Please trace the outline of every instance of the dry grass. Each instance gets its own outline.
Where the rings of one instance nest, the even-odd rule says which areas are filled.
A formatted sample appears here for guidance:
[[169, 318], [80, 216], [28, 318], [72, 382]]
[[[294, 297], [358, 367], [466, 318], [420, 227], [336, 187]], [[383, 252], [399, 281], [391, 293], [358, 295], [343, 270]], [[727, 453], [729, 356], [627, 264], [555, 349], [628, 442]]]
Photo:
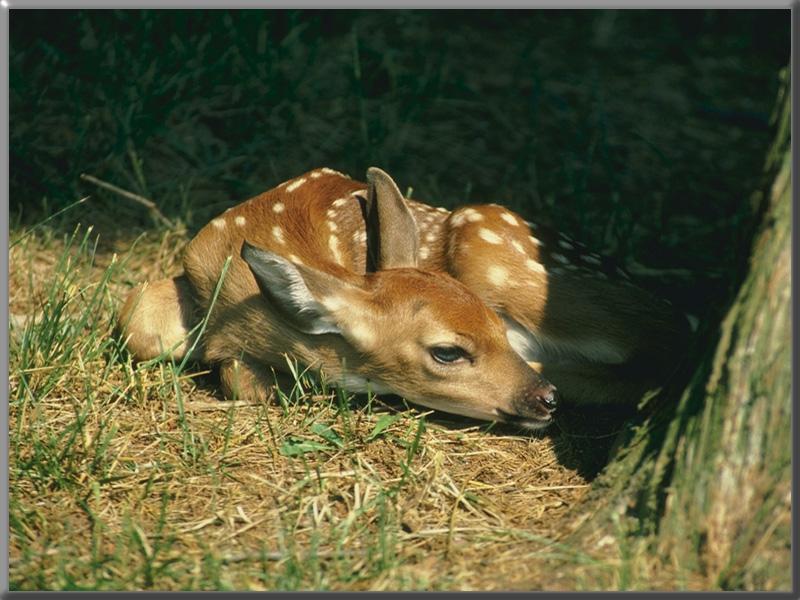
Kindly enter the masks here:
[[251, 405], [221, 400], [212, 374], [161, 364], [134, 365], [113, 337], [112, 324], [119, 297], [132, 281], [176, 272], [180, 233], [139, 238], [134, 251], [116, 255], [96, 250], [96, 238], [82, 230], [71, 238], [57, 239], [35, 233], [12, 237], [11, 310], [18, 318], [11, 331], [10, 396], [11, 580], [18, 589], [498, 589], [548, 587], [538, 574], [551, 556], [577, 552], [556, 544], [589, 486], [577, 466], [567, 467], [571, 441], [564, 431], [537, 436], [419, 411], [396, 401], [350, 397], [303, 380], [273, 405]]

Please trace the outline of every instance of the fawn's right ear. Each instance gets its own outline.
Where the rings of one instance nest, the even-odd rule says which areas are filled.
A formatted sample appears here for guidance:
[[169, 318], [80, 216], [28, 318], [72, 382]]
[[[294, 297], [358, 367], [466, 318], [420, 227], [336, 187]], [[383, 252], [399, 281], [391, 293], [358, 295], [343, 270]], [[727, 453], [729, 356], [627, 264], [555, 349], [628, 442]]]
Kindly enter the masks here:
[[367, 208], [367, 238], [368, 252], [377, 270], [405, 267], [416, 267], [419, 244], [419, 235], [416, 222], [398, 187], [389, 175], [379, 168], [371, 167], [367, 172], [368, 189]]
[[325, 298], [339, 297], [346, 292], [356, 290], [354, 286], [328, 274], [308, 267], [293, 264], [277, 254], [256, 247], [245, 241], [242, 247], [241, 256], [250, 268], [263, 295], [299, 330], [311, 334], [341, 334], [340, 328], [334, 319], [330, 309], [325, 306]]

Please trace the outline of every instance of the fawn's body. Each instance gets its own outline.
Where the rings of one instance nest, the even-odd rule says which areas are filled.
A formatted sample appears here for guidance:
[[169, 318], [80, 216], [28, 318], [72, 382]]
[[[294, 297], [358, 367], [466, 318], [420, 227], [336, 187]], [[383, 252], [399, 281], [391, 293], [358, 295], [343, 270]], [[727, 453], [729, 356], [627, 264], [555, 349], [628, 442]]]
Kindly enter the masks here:
[[534, 428], [548, 423], [555, 405], [551, 380], [568, 401], [625, 402], [665, 374], [684, 335], [685, 324], [668, 305], [629, 283], [599, 256], [586, 252], [572, 240], [534, 227], [507, 209], [494, 205], [469, 206], [450, 211], [403, 198], [390, 178], [377, 168], [369, 170], [370, 187], [327, 168], [309, 172], [226, 211], [203, 228], [186, 247], [183, 276], [146, 285], [131, 292], [119, 320], [127, 328], [129, 348], [138, 359], [150, 358], [169, 348], [176, 357], [188, 351], [187, 333], [207, 311], [226, 259], [231, 260], [203, 338], [199, 359], [219, 366], [224, 394], [264, 399], [273, 380], [269, 368], [285, 369], [285, 354], [292, 355], [350, 391], [395, 392], [421, 404], [482, 419], [519, 422]]

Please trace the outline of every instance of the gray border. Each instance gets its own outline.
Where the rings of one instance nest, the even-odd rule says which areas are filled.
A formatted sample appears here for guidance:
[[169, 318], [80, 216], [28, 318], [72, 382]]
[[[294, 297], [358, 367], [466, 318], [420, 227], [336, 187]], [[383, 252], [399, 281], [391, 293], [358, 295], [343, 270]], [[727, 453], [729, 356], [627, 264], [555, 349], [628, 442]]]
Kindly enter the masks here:
[[[0, 293], [3, 299], [1, 310], [3, 326], [0, 335], [0, 359], [6, 392], [2, 394], [3, 422], [7, 425], [8, 421], [9, 387], [8, 335], [9, 259], [9, 199], [10, 195], [9, 172], [9, 72], [9, 10], [1, 10], [0, 15], [0, 54], [2, 58], [0, 65], [0, 85], [2, 89], [0, 96], [0, 111], [2, 118], [0, 125], [1, 153], [0, 166], [0, 179], [3, 183], [0, 189], [0, 228], [5, 241], [2, 245], [3, 259], [3, 273], [0, 277]], [[8, 549], [10, 545], [9, 514], [8, 466], [9, 462], [9, 429], [5, 425], [2, 429], [2, 446], [3, 450], [0, 454], [1, 489], [2, 505], [0, 516], [0, 536], [2, 552], [2, 563], [0, 567], [0, 590], [8, 590], [9, 556]]]
[[383, 3], [378, 0], [295, 0], [290, 2], [265, 0], [241, 0], [220, 4], [220, 0], [170, 0], [163, 2], [156, 0], [144, 0], [140, 2], [127, 0], [3, 0], [12, 8], [56, 8], [60, 9], [105, 8], [125, 9], [208, 8], [241, 9], [245, 8], [286, 9], [306, 8], [313, 9], [338, 9], [361, 8], [384, 9], [456, 9], [460, 8], [471, 9], [489, 8], [494, 9], [676, 9], [763, 9], [790, 8], [796, 4], [793, 0], [705, 0], [698, 3], [691, 0], [611, 0], [607, 2], [603, 0], [504, 0], [497, 4], [487, 5], [486, 0], [435, 0], [428, 2], [424, 0], [391, 0]]
[[[289, 3], [266, 0], [237, 0], [229, 5], [220, 6], [219, 0], [170, 0], [167, 4], [150, 0], [139, 2], [124, 0], [4, 0], [0, 16], [0, 111], [3, 116], [0, 126], [0, 182], [0, 229], [5, 240], [0, 290], [5, 300], [0, 307], [4, 322], [8, 324], [9, 228], [9, 23], [10, 9], [41, 8], [75, 9], [88, 8], [144, 9], [149, 8], [257, 8], [272, 9], [295, 8], [426, 8], [487, 8], [485, 0], [439, 0], [431, 3], [420, 0], [403, 0], [385, 4], [367, 0], [299, 0]], [[688, 0], [611, 0], [506, 0], [491, 7], [498, 9], [522, 8], [539, 9], [553, 8], [590, 9], [633, 8], [648, 9], [704, 9], [709, 8], [732, 9], [792, 9], [791, 83], [792, 105], [791, 130], [792, 168], [793, 174], [800, 163], [796, 150], [798, 124], [794, 116], [798, 106], [796, 83], [800, 68], [796, 59], [795, 35], [800, 29], [800, 0], [706, 0], [699, 4]], [[4, 474], [0, 487], [2, 506], [0, 513], [0, 556], [0, 594], [4, 597], [47, 597], [64, 592], [9, 592], [8, 570], [9, 524], [8, 454], [9, 435], [7, 425], [1, 432], [4, 452], [0, 452], [0, 468]], [[793, 460], [792, 555], [793, 559], [792, 592], [736, 592], [737, 597], [748, 598], [768, 595], [773, 598], [798, 598], [797, 560], [800, 543], [796, 499], [800, 497], [797, 472], [798, 460]], [[792, 305], [793, 367], [793, 414], [792, 419], [793, 459], [797, 457], [800, 446], [796, 435], [800, 428], [800, 408], [797, 401], [798, 391], [795, 367], [800, 356], [794, 301]], [[626, 592], [627, 596], [645, 595], [649, 597], [680, 595], [686, 597], [715, 597], [729, 592]], [[8, 382], [8, 326], [4, 325], [0, 334], [0, 355], [6, 356], [2, 363], [4, 381]], [[792, 191], [794, 232], [800, 227], [798, 191], [793, 184]], [[106, 594], [116, 598], [141, 597], [142, 592], [93, 592], [92, 596], [105, 598]], [[623, 592], [564, 592], [559, 597], [579, 597], [589, 593], [602, 597], [615, 597]], [[792, 265], [792, 295], [796, 299], [800, 268], [795, 260]], [[7, 383], [2, 399], [3, 415], [8, 415], [9, 388]], [[213, 597], [226, 597], [232, 593], [239, 595], [253, 592], [206, 592]], [[322, 592], [294, 592], [292, 596], [319, 596]], [[423, 592], [388, 592], [380, 595], [415, 595]], [[797, 256], [798, 242], [792, 235], [792, 256]], [[347, 596], [353, 592], [329, 592], [333, 596]], [[163, 592], [145, 592], [150, 596], [160, 597]], [[289, 595], [289, 592], [271, 592], [273, 596]], [[526, 593], [522, 592], [500, 592], [504, 595]], [[478, 591], [479, 596], [496, 595]], [[440, 592], [446, 596], [461, 592]], [[368, 597], [377, 592], [365, 592]]]
[[797, 59], [798, 48], [795, 39], [800, 29], [800, 1], [794, 0], [792, 6], [791, 25], [792, 23], [790, 81], [791, 107], [791, 173], [792, 221], [792, 263], [791, 267], [792, 285], [792, 397], [793, 401], [792, 422], [792, 481], [792, 587], [794, 598], [798, 597], [798, 547], [800, 543], [800, 528], [798, 528], [798, 514], [797, 504], [800, 488], [800, 477], [798, 473], [798, 455], [800, 451], [800, 442], [798, 442], [798, 431], [800, 431], [800, 402], [798, 402], [798, 360], [800, 348], [797, 319], [798, 278], [800, 267], [796, 259], [798, 250], [797, 233], [800, 229], [799, 196], [795, 178], [800, 162], [797, 151], [797, 138], [800, 125], [795, 117], [800, 103], [797, 93], [800, 64]]

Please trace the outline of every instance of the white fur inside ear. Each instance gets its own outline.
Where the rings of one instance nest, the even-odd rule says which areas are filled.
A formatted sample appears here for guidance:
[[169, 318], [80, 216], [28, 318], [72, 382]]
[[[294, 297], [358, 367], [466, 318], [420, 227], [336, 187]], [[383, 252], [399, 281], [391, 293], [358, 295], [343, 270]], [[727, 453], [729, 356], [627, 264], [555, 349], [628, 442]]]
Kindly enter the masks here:
[[507, 339], [515, 352], [525, 360], [552, 364], [581, 357], [590, 361], [605, 364], [622, 364], [629, 358], [625, 351], [606, 338], [548, 338], [540, 332], [536, 335], [529, 331], [513, 318], [501, 312], [497, 312], [505, 323]]
[[282, 311], [288, 314], [303, 332], [313, 334], [342, 334], [328, 310], [314, 298], [298, 268], [278, 254], [262, 250], [245, 243], [242, 250], [242, 258], [246, 261], [254, 275], [263, 294], [267, 297]]
[[506, 325], [506, 332], [507, 338], [511, 346], [518, 355], [527, 361], [537, 361], [542, 359], [544, 352], [541, 343], [533, 334], [512, 318], [499, 312]]

